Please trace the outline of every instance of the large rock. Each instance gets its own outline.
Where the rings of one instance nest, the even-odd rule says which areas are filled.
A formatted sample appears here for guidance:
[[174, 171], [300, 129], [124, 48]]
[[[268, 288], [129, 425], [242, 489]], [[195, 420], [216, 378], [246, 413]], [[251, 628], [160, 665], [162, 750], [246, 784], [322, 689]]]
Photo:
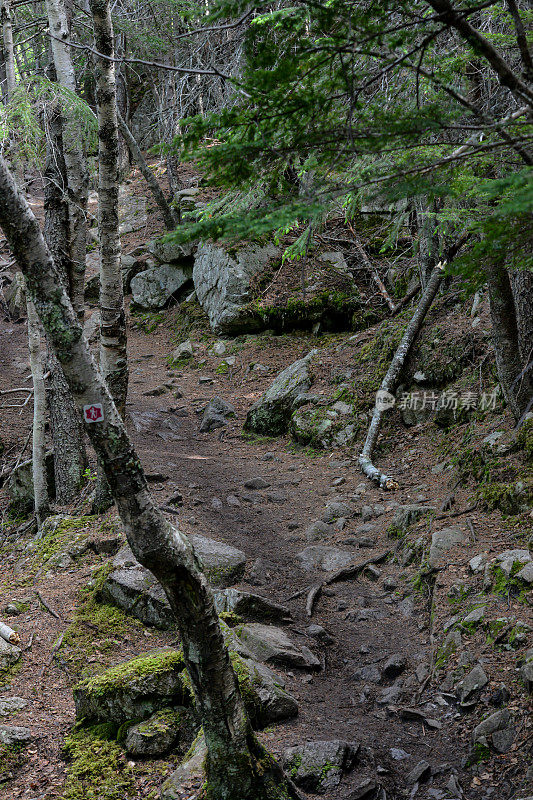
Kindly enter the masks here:
[[246, 563], [246, 557], [243, 551], [222, 542], [216, 541], [200, 535], [190, 535], [189, 539], [202, 566], [207, 579], [212, 586], [224, 588], [229, 586], [240, 580], [244, 574]]
[[161, 800], [184, 800], [184, 786], [189, 785], [195, 779], [203, 779], [205, 775], [204, 768], [205, 761], [207, 754], [207, 748], [203, 734], [199, 734], [192, 746], [185, 760], [163, 784], [161, 791]]
[[481, 692], [488, 683], [488, 678], [483, 669], [480, 665], [476, 665], [457, 686], [457, 696], [461, 707], [467, 709], [475, 705], [478, 701]]
[[[9, 476], [6, 486], [7, 494], [10, 501], [10, 508], [17, 513], [23, 514], [32, 513], [34, 505], [33, 470], [32, 460], [30, 459], [20, 464]], [[50, 498], [55, 498], [55, 487], [54, 464], [53, 453], [49, 452], [46, 456], [47, 485]]]
[[28, 728], [18, 726], [6, 725], [1, 724], [0, 727], [0, 743], [7, 747], [16, 748], [22, 747], [29, 743], [33, 739], [31, 732]]
[[447, 552], [457, 546], [466, 542], [467, 537], [460, 527], [454, 525], [434, 532], [432, 536], [429, 557], [429, 564], [433, 567], [443, 566], [445, 562]]
[[190, 706], [192, 701], [190, 690], [184, 676], [184, 664], [182, 652], [176, 650], [165, 649], [143, 655], [131, 660], [121, 663], [94, 677], [82, 681], [75, 686], [73, 692], [77, 718], [89, 721], [122, 723], [132, 720], [143, 720], [160, 710], [172, 706]]
[[107, 577], [101, 591], [102, 599], [106, 602], [116, 605], [124, 611], [138, 619], [145, 624], [162, 629], [167, 629], [175, 626], [175, 619], [163, 589], [152, 574], [138, 563], [129, 547], [125, 545], [116, 556], [113, 562], [114, 569]]
[[199, 302], [207, 314], [212, 329], [218, 333], [230, 335], [261, 329], [261, 320], [249, 307], [250, 296], [249, 291], [250, 281], [254, 275], [266, 269], [270, 262], [281, 254], [279, 249], [270, 244], [263, 247], [256, 245], [248, 245], [241, 247], [232, 254], [221, 247], [210, 243], [203, 243], [198, 248], [194, 262], [193, 277], [196, 294]]
[[193, 250], [193, 243], [185, 243], [181, 244], [171, 241], [167, 242], [162, 239], [153, 240], [148, 243], [148, 251], [161, 263], [176, 263], [181, 264], [185, 263], [186, 266], [190, 267], [190, 260]]
[[359, 748], [359, 744], [338, 740], [327, 741], [307, 742], [305, 744], [289, 748], [285, 751], [283, 759], [283, 767], [295, 783], [306, 791], [322, 794], [333, 789], [339, 785], [344, 772], [351, 770], [355, 764]]
[[290, 419], [293, 412], [298, 405], [298, 399], [308, 391], [312, 383], [312, 377], [309, 370], [309, 363], [317, 351], [313, 350], [305, 357], [295, 362], [280, 373], [262, 396], [252, 407], [249, 411], [244, 426], [246, 430], [265, 435], [281, 435], [287, 431]]
[[129, 727], [127, 733], [124, 744], [126, 750], [132, 757], [157, 757], [163, 755], [175, 747], [178, 741], [182, 744], [192, 741], [194, 730], [190, 709], [182, 708], [165, 709], [157, 712], [145, 720]]
[[285, 607], [259, 595], [232, 588], [228, 588], [224, 590], [218, 590], [214, 592], [216, 610], [219, 614], [224, 613], [235, 614], [247, 620], [266, 622], [286, 622], [290, 620], [291, 616], [289, 609]]
[[515, 730], [509, 709], [503, 709], [494, 713], [477, 725], [473, 732], [473, 743], [486, 744], [491, 740], [494, 748], [499, 752], [508, 752], [510, 749], [514, 740]]
[[306, 647], [296, 645], [289, 637], [285, 631], [279, 628], [258, 623], [250, 623], [239, 628], [238, 635], [254, 658], [265, 663], [287, 667], [293, 667], [317, 670], [321, 669], [321, 661]]
[[257, 729], [268, 725], [295, 717], [298, 713], [298, 704], [294, 697], [285, 690], [283, 680], [266, 666], [250, 658], [244, 657], [231, 652], [232, 664], [238, 679], [240, 688], [252, 726]]
[[7, 642], [0, 637], [0, 670], [7, 670], [19, 660], [22, 652], [20, 648]]
[[321, 545], [312, 545], [307, 547], [296, 555], [301, 564], [302, 568], [307, 571], [314, 569], [321, 569], [325, 571], [332, 571], [346, 567], [354, 561], [354, 555], [349, 551], [331, 546]]
[[171, 298], [186, 290], [191, 280], [192, 274], [190, 267], [180, 267], [170, 264], [160, 264], [137, 274], [131, 281], [132, 298], [135, 304], [143, 309], [152, 310], [164, 308], [169, 302]]
[[[136, 560], [129, 547], [125, 545], [115, 557], [113, 563], [114, 569], [107, 577], [101, 591], [102, 599], [117, 606], [146, 624], [162, 629], [174, 627], [175, 621], [164, 591], [153, 575]], [[225, 587], [239, 580], [245, 572], [246, 556], [241, 550], [199, 535], [192, 535], [189, 539], [202, 565], [208, 581], [214, 586]]]

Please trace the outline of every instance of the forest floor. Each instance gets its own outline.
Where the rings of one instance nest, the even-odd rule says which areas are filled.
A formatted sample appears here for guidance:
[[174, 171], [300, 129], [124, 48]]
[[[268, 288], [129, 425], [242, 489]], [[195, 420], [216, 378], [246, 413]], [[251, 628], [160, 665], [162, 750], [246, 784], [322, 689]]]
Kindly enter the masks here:
[[[179, 490], [184, 498], [176, 518], [184, 533], [198, 533], [243, 549], [248, 566], [240, 586], [288, 606], [292, 612], [291, 637], [320, 655], [325, 669], [317, 673], [283, 672], [285, 687], [299, 702], [297, 718], [261, 732], [261, 739], [275, 754], [303, 741], [338, 739], [361, 742], [359, 763], [327, 797], [336, 800], [363, 797], [366, 779], [384, 786], [388, 799], [414, 797], [418, 800], [506, 800], [531, 795], [531, 708], [516, 665], [522, 651], [504, 642], [492, 642], [483, 626], [462, 629], [461, 644], [438, 660], [447, 621], [484, 603], [486, 618], [514, 617], [532, 625], [531, 595], [482, 591], [482, 577], [468, 570], [472, 556], [526, 547], [533, 520], [527, 512], [507, 517], [476, 502], [477, 481], [467, 477], [458, 484], [460, 456], [467, 461], [485, 436], [497, 430], [509, 436], [512, 421], [501, 409], [467, 418], [445, 430], [431, 420], [406, 428], [397, 411], [391, 412], [376, 459], [401, 487], [385, 494], [363, 478], [356, 463], [364, 429], [354, 447], [322, 451], [296, 445], [288, 436], [273, 439], [243, 434], [242, 426], [247, 410], [283, 368], [316, 347], [319, 353], [312, 393], [333, 396], [340, 383], [358, 384], [375, 367], [360, 357], [383, 338], [383, 327], [376, 326], [354, 334], [259, 334], [225, 342], [236, 363], [225, 369], [211, 350], [216, 338], [198, 317], [193, 327], [176, 306], [155, 315], [129, 314], [130, 380], [126, 422], [160, 506]], [[66, 761], [61, 750], [75, 720], [72, 688], [79, 677], [174, 640], [176, 634], [155, 630], [118, 615], [115, 629], [100, 625], [99, 618], [79, 614], [91, 573], [109, 558], [88, 548], [66, 563], [59, 553], [43, 553], [29, 531], [3, 539], [0, 615], [20, 632], [24, 649], [21, 660], [3, 679], [0, 697], [23, 697], [28, 705], [1, 722], [29, 727], [34, 739], [13, 765], [0, 764], [0, 798], [39, 800], [97, 798], [99, 794], [66, 795]], [[370, 573], [328, 587], [317, 600], [311, 620], [305, 612], [306, 593], [294, 596], [328, 574], [318, 569], [304, 570], [298, 554], [311, 544], [339, 547], [360, 562], [390, 550], [391, 556]], [[515, 726], [515, 738], [506, 753], [484, 753], [467, 767], [474, 725], [499, 707], [504, 683]], [[0, 318], [0, 391], [28, 384], [25, 325]], [[171, 753], [166, 759], [135, 763], [121, 757], [131, 785], [121, 796], [126, 800], [156, 797], [162, 781], [179, 762]], [[427, 550], [433, 531], [454, 524], [465, 533], [465, 541], [448, 552], [445, 567], [428, 576], [423, 560], [405, 554]], [[467, 303], [441, 305], [430, 316], [425, 328], [451, 340], [472, 333]], [[31, 402], [23, 409], [0, 409], [6, 460], [18, 455], [31, 427]], [[334, 499], [350, 504], [354, 515], [326, 541], [308, 542], [306, 531]], [[490, 680], [469, 712], [460, 710], [453, 686], [479, 662]], [[433, 506], [437, 514], [411, 525], [402, 539], [391, 538], [390, 525], [396, 506], [416, 503]], [[224, 429], [200, 434], [201, 411], [216, 394], [233, 405], [237, 413]], [[485, 345], [489, 323], [485, 308], [477, 336], [482, 345], [465, 367], [464, 391], [481, 382], [489, 359]], [[113, 510], [102, 519], [87, 518], [79, 530], [97, 540], [118, 529]], [[168, 358], [175, 346], [190, 337], [195, 356], [181, 370], [169, 369]], [[158, 230], [157, 216], [149, 216], [149, 229], [124, 237], [125, 252]], [[392, 654], [407, 665], [399, 678], [389, 680], [380, 670]], [[333, 637], [333, 645], [319, 645], [305, 630], [310, 623], [322, 625]], [[521, 453], [508, 456], [507, 467], [513, 477], [524, 468]], [[7, 619], [5, 605], [20, 602], [20, 614]], [[88, 503], [83, 500], [69, 513], [88, 514]], [[247, 481], [263, 478], [263, 490], [246, 488]], [[418, 781], [415, 768], [424, 761], [430, 766]], [[9, 531], [5, 497], [1, 497], [5, 530]], [[183, 799], [195, 798], [199, 787], [184, 790]]]

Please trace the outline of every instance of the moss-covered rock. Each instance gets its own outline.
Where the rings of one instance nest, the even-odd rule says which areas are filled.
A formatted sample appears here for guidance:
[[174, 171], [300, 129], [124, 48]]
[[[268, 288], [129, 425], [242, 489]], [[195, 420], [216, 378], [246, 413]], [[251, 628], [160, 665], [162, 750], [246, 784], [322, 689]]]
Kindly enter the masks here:
[[351, 445], [355, 440], [359, 431], [359, 423], [352, 413], [345, 414], [336, 410], [335, 406], [304, 407], [294, 412], [291, 418], [290, 429], [292, 436], [298, 443], [309, 446], [315, 449], [326, 449]]
[[284, 752], [283, 766], [294, 782], [305, 790], [322, 794], [333, 789], [339, 785], [344, 772], [351, 770], [355, 764], [359, 748], [358, 743], [351, 743], [340, 740], [327, 741], [307, 742], [305, 744], [289, 748]]
[[262, 396], [252, 407], [248, 412], [244, 426], [245, 430], [258, 434], [275, 436], [281, 435], [287, 431], [291, 416], [298, 404], [299, 398], [309, 390], [312, 384], [312, 377], [309, 366], [315, 351], [311, 351], [306, 357], [295, 362], [280, 373]]
[[75, 686], [73, 691], [77, 718], [80, 720], [106, 722], [111, 721], [120, 724], [132, 720], [145, 720], [155, 712], [171, 706], [192, 706], [192, 695], [184, 669], [183, 655], [179, 650], [165, 649], [151, 652], [115, 666], [98, 675], [80, 682]]
[[143, 721], [128, 727], [124, 742], [125, 749], [131, 756], [143, 758], [161, 756], [173, 749], [178, 743], [186, 749], [192, 740], [196, 726], [192, 717], [190, 709], [183, 708], [162, 709]]

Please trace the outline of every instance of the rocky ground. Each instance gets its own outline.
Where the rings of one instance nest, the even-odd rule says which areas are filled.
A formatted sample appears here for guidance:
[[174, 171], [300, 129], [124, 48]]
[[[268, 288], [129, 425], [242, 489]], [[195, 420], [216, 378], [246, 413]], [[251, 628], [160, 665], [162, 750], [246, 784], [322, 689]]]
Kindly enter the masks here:
[[[531, 692], [533, 681], [531, 625], [532, 543], [531, 432], [517, 437], [496, 393], [486, 300], [465, 300], [452, 288], [431, 313], [406, 371], [398, 399], [406, 407], [389, 412], [375, 459], [400, 487], [385, 494], [362, 477], [356, 464], [376, 389], [412, 309], [388, 318], [383, 310], [361, 330], [292, 333], [261, 331], [218, 338], [193, 300], [161, 310], [129, 308], [130, 389], [126, 421], [159, 504], [193, 540], [208, 569], [246, 700], [263, 740], [304, 790], [334, 799], [523, 800], [533, 794]], [[201, 785], [193, 770], [171, 778], [195, 735], [195, 720], [170, 615], [160, 590], [129, 556], [114, 510], [102, 517], [90, 516], [91, 474], [79, 503], [48, 523], [39, 539], [30, 525], [14, 519], [5, 490], [2, 496], [0, 618], [21, 635], [19, 645], [1, 644], [0, 796], [4, 798], [118, 800], [196, 798]], [[24, 325], [5, 318], [0, 323], [0, 392], [27, 384], [28, 370]], [[124, 251], [145, 264], [143, 244], [159, 228], [149, 204], [134, 200], [123, 224]], [[11, 395], [1, 396], [5, 466], [17, 458], [29, 430], [31, 403], [17, 409]], [[431, 397], [444, 391], [460, 400], [433, 410]], [[426, 398], [426, 408], [410, 408], [404, 392]], [[108, 668], [143, 657], [113, 672]], [[135, 180], [129, 193], [142, 192]]]

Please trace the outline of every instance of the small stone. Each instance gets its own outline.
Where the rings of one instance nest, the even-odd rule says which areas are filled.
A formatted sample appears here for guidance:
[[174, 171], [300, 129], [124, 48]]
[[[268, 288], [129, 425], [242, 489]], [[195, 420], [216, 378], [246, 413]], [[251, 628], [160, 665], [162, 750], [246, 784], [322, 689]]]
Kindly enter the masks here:
[[476, 703], [480, 692], [488, 683], [488, 679], [483, 669], [480, 665], [476, 665], [471, 671], [457, 687], [458, 698], [461, 705], [467, 707]]
[[295, 783], [306, 791], [324, 793], [337, 787], [340, 783], [343, 773], [352, 769], [355, 764], [360, 744], [337, 740], [332, 741], [308, 742], [299, 746], [289, 748], [285, 751], [283, 759], [283, 767], [291, 776]]
[[390, 752], [393, 759], [397, 761], [403, 760], [411, 756], [404, 750], [400, 748], [391, 748]]
[[265, 489], [270, 487], [271, 483], [261, 477], [257, 477], [247, 480], [244, 484], [245, 488], [256, 490]]
[[310, 636], [318, 641], [322, 644], [326, 645], [330, 645], [334, 643], [334, 639], [328, 631], [320, 625], [314, 624], [306, 627], [306, 633]]
[[426, 760], [422, 760], [409, 772], [406, 778], [406, 782], [411, 785], [425, 780], [430, 777], [431, 772], [431, 768], [430, 764]]
[[472, 611], [463, 619], [462, 624], [465, 625], [476, 625], [483, 620], [485, 616], [486, 606], [482, 606]]
[[473, 557], [469, 562], [469, 567], [471, 571], [475, 573], [483, 571], [484, 567], [488, 560], [488, 555], [485, 553], [483, 553]]
[[354, 674], [354, 680], [359, 681], [367, 681], [376, 684], [380, 682], [381, 678], [381, 674], [378, 668], [374, 665], [366, 665], [358, 669]]
[[459, 526], [454, 525], [434, 532], [432, 537], [429, 555], [429, 562], [430, 566], [435, 567], [439, 566], [445, 555], [449, 550], [467, 541], [466, 535]]
[[239, 637], [246, 646], [254, 658], [265, 663], [269, 664], [315, 670], [321, 669], [321, 661], [306, 647], [296, 645], [282, 629], [258, 623], [250, 623], [239, 628]]
[[360, 548], [371, 549], [375, 547], [377, 539], [373, 537], [363, 536], [357, 540], [358, 545]]
[[228, 505], [234, 507], [238, 507], [241, 505], [240, 501], [236, 495], [232, 494], [231, 494], [227, 496], [226, 501]]
[[336, 521], [337, 519], [342, 517], [348, 519], [353, 517], [354, 513], [353, 509], [345, 503], [341, 502], [331, 502], [326, 507], [325, 511], [321, 517], [322, 521], [330, 524]]
[[214, 383], [214, 379], [208, 376], [200, 376], [198, 379], [198, 384], [201, 385], [210, 385]]
[[194, 352], [193, 344], [190, 340], [186, 340], [179, 345], [172, 353], [171, 357], [173, 361], [178, 361], [191, 358], [193, 356]]
[[226, 347], [225, 343], [221, 340], [220, 340], [216, 342], [215, 343], [212, 348], [213, 353], [218, 356], [222, 356], [224, 355], [226, 351]]
[[348, 800], [370, 800], [377, 795], [375, 795], [379, 785], [372, 778], [367, 778], [357, 784], [354, 790], [349, 794]]
[[387, 591], [393, 591], [397, 588], [398, 584], [395, 578], [391, 576], [389, 576], [384, 579], [383, 584], [383, 588]]
[[334, 528], [321, 520], [316, 520], [306, 529], [305, 534], [307, 541], [326, 540], [330, 539], [334, 534]]
[[382, 677], [391, 680], [395, 678], [403, 672], [407, 665], [405, 657], [400, 654], [392, 654], [386, 661], [382, 669]]
[[335, 479], [332, 481], [332, 486], [336, 487], [340, 486], [346, 482], [346, 480], [344, 477], [340, 477]]
[[529, 585], [533, 584], [533, 561], [526, 564], [521, 570], [516, 573], [516, 577]]

